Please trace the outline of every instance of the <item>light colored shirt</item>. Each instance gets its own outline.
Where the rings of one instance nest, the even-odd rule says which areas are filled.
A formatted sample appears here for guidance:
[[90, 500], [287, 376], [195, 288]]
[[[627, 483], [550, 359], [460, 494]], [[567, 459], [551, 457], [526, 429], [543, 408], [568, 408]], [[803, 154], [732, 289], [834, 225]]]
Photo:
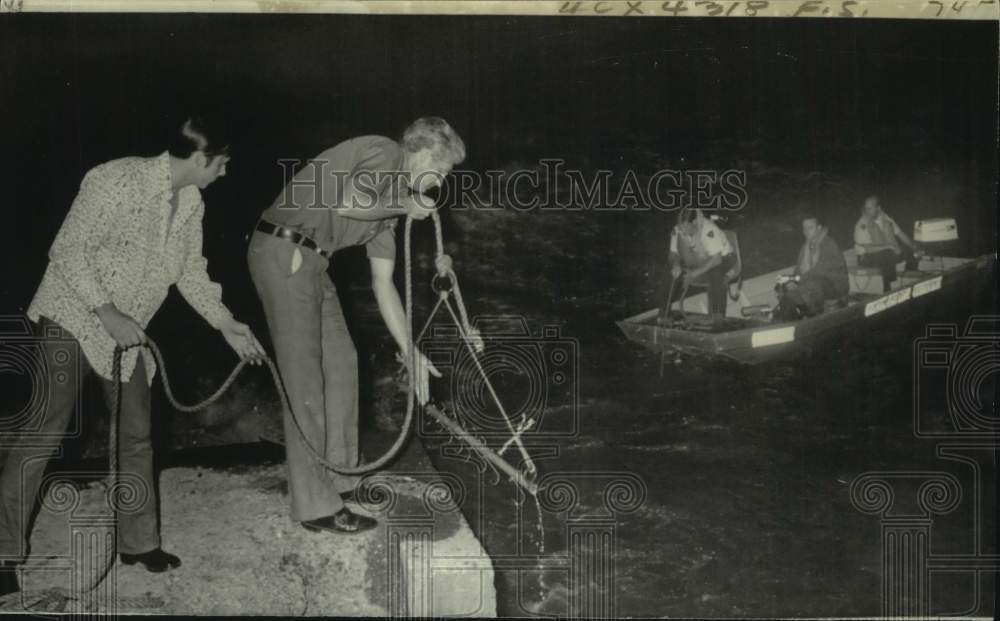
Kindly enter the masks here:
[[[687, 262], [686, 258], [692, 254], [697, 258], [697, 264], [702, 264], [714, 255], [728, 256], [733, 251], [730, 243], [723, 231], [710, 219], [706, 218], [702, 221], [700, 235], [694, 238], [689, 238], [679, 232], [678, 226], [673, 228], [670, 238], [670, 253], [679, 255]], [[685, 248], [680, 248], [679, 244], [685, 244]]]
[[[204, 204], [196, 186], [181, 188], [172, 224], [166, 229], [173, 195], [168, 152], [152, 158], [128, 157], [101, 164], [86, 173], [78, 193], [50, 249], [48, 267], [28, 310], [29, 319], [46, 316], [73, 334], [94, 370], [104, 378], [111, 379], [115, 342], [93, 310], [110, 302], [145, 328], [165, 299], [170, 285], [175, 284], [188, 303], [215, 329], [233, 317], [222, 301], [222, 287], [210, 280], [202, 250]], [[125, 382], [132, 376], [140, 348], [129, 348], [122, 357], [122, 377]], [[155, 372], [155, 364], [150, 354], [143, 355], [150, 384]]]
[[813, 239], [806, 240], [800, 251], [796, 273], [800, 275], [804, 275], [813, 269], [819, 261], [822, 244], [827, 235], [826, 229], [821, 229]]
[[874, 220], [870, 220], [863, 215], [858, 220], [854, 229], [854, 241], [856, 253], [860, 255], [865, 254], [867, 245], [890, 245], [899, 253], [899, 244], [896, 238], [897, 235], [902, 236], [903, 232], [893, 219], [883, 211]]

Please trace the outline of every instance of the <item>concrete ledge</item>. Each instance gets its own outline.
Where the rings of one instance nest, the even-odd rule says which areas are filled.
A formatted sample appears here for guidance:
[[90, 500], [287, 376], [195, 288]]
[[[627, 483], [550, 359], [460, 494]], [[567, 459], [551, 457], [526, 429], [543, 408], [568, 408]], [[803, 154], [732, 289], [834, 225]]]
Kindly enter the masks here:
[[496, 596], [494, 588], [492, 563], [488, 557], [474, 558], [466, 553], [479, 544], [471, 541], [468, 532], [460, 531], [451, 537], [441, 541], [417, 537], [407, 538], [399, 543], [399, 554], [402, 562], [405, 594], [407, 607], [404, 613], [410, 616], [425, 617], [431, 616], [492, 617], [496, 615]]
[[39, 514], [32, 536], [32, 556], [21, 572], [22, 597], [5, 601], [2, 611], [30, 610], [40, 612], [184, 614], [188, 615], [379, 616], [407, 614], [411, 616], [496, 616], [492, 563], [456, 506], [457, 495], [464, 493], [454, 480], [433, 470], [422, 447], [414, 440], [392, 471], [366, 476], [352, 509], [379, 518], [377, 529], [356, 535], [308, 532], [290, 520], [284, 464], [218, 469], [187, 467], [166, 469], [160, 476], [163, 548], [180, 556], [184, 566], [161, 575], [116, 562], [101, 587], [85, 595], [80, 589], [107, 561], [107, 538], [111, 532], [103, 485], [96, 483], [79, 490], [67, 484], [51, 489]]

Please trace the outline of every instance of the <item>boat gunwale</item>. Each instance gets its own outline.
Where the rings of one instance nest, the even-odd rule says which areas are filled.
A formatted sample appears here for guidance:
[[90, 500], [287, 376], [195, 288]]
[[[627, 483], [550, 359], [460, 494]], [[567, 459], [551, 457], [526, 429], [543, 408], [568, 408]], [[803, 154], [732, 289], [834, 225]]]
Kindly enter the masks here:
[[[748, 347], [755, 332], [778, 330], [789, 327], [796, 327], [794, 340], [776, 345], [802, 345], [803, 341], [817, 338], [850, 322], [855, 314], [862, 319], [866, 317], [865, 310], [868, 304], [908, 289], [912, 292], [913, 287], [942, 277], [941, 289], [946, 286], [946, 281], [963, 272], [973, 273], [990, 267], [996, 259], [996, 254], [985, 254], [975, 257], [947, 257], [968, 260], [949, 269], [936, 273], [927, 273], [926, 277], [899, 288], [880, 295], [874, 293], [871, 300], [852, 304], [803, 319], [764, 324], [719, 332], [706, 332], [667, 327], [644, 322], [658, 315], [659, 308], [647, 310], [615, 322], [630, 340], [637, 341], [633, 336], [637, 330], [650, 330], [654, 332], [653, 345], [662, 342], [664, 346], [674, 349], [693, 349], [705, 355], [720, 355], [743, 362], [748, 362], [743, 356], [733, 355], [737, 352], [754, 351], [766, 356], [768, 351], [775, 351], [775, 345], [757, 347]], [[895, 304], [885, 310], [907, 307], [905, 302]], [[805, 334], [801, 333], [800, 327], [806, 327]], [[906, 303], [914, 298], [908, 297]], [[678, 343], [672, 346], [671, 341]], [[650, 344], [636, 341], [644, 345]]]

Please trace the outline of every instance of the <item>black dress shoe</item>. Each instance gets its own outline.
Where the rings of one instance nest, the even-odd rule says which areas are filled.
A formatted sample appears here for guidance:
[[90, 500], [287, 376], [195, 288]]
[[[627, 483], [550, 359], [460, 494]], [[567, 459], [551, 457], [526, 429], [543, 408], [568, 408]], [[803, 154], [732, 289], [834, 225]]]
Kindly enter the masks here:
[[302, 526], [312, 532], [329, 531], [343, 533], [355, 533], [372, 529], [377, 525], [377, 521], [373, 518], [357, 514], [344, 507], [335, 514], [321, 518], [302, 522]]
[[123, 563], [127, 565], [132, 565], [138, 563], [142, 564], [148, 571], [155, 573], [160, 573], [166, 571], [170, 568], [176, 568], [181, 566], [181, 561], [177, 556], [167, 553], [160, 548], [148, 552], [134, 555], [122, 553], [120, 556]]
[[0, 597], [20, 591], [20, 589], [17, 578], [15, 564], [9, 561], [2, 561], [0, 564]]

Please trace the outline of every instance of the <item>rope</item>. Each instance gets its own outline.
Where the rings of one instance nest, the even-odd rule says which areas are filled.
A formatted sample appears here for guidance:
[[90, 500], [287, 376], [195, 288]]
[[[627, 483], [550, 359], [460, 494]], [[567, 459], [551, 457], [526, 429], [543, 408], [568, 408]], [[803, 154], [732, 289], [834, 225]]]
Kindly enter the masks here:
[[[514, 427], [509, 416], [479, 360], [477, 352], [482, 350], [482, 342], [478, 334], [471, 326], [456, 275], [453, 270], [452, 260], [444, 251], [442, 227], [437, 213], [433, 211], [432, 216], [435, 229], [436, 251], [436, 263], [439, 277], [448, 279], [458, 312], [457, 316], [446, 296], [448, 292], [441, 291], [439, 302], [434, 311], [443, 303], [459, 329], [463, 341], [470, 353], [475, 364], [483, 379], [484, 383], [502, 415], [514, 441], [520, 436], [520, 431]], [[516, 441], [518, 447], [529, 473], [536, 471], [533, 461], [522, 444]], [[405, 253], [409, 260], [409, 234], [405, 239]], [[408, 270], [407, 275], [407, 284], [410, 285], [411, 278]], [[409, 219], [406, 226], [408, 231], [410, 224]], [[421, 333], [421, 338], [426, 328], [426, 324]], [[428, 320], [428, 325], [434, 313]], [[411, 296], [407, 293], [408, 301]]]
[[[405, 224], [404, 247], [406, 336], [408, 349], [403, 359], [408, 371], [408, 392], [406, 416], [396, 441], [381, 457], [363, 465], [352, 467], [332, 463], [317, 451], [308, 440], [292, 408], [276, 365], [268, 356], [262, 359], [267, 366], [283, 407], [289, 414], [300, 439], [314, 459], [324, 467], [339, 474], [350, 475], [364, 474], [381, 468], [399, 452], [409, 433], [415, 409], [417, 348], [413, 338], [413, 297], [411, 243], [412, 217], [408, 217]], [[483, 348], [477, 332], [471, 327], [451, 259], [443, 250], [443, 236], [439, 216], [434, 211], [431, 215], [435, 226], [436, 260], [439, 277], [449, 279], [458, 310], [458, 317], [447, 299], [448, 292], [442, 290], [437, 304], [420, 334], [425, 332], [437, 310], [444, 304], [458, 325], [463, 338], [513, 433], [513, 427], [475, 354]], [[175, 396], [161, 350], [153, 340], [148, 339], [144, 345], [153, 355], [159, 368], [164, 391], [171, 405], [180, 412], [191, 413], [199, 411], [218, 401], [232, 385], [239, 374], [253, 359], [244, 359], [239, 362], [217, 390], [208, 397], [194, 404], [183, 404]], [[117, 495], [118, 447], [117, 439], [121, 404], [122, 377], [121, 372], [122, 347], [116, 347], [113, 358], [113, 394], [109, 435], [109, 495]], [[83, 592], [90, 592], [101, 583], [112, 566], [116, 543], [115, 538], [109, 538], [103, 572], [93, 574], [93, 579], [85, 582]], [[534, 467], [523, 446], [518, 440], [518, 446], [533, 472]], [[111, 502], [112, 509], [117, 506], [117, 502]]]
[[[396, 442], [379, 459], [358, 467], [348, 467], [332, 463], [319, 454], [306, 437], [290, 405], [276, 366], [270, 358], [264, 358], [275, 387], [279, 393], [284, 408], [288, 411], [301, 440], [307, 448], [312, 457], [328, 469], [341, 474], [358, 474], [370, 472], [382, 466], [396, 454], [405, 440], [412, 420], [414, 400], [414, 384], [411, 376], [406, 420]], [[158, 365], [165, 394], [173, 407], [184, 413], [197, 412], [216, 402], [232, 385], [238, 375], [251, 360], [247, 359], [241, 360], [218, 389], [206, 399], [193, 404], [184, 404], [177, 399], [172, 388], [162, 353], [156, 343], [150, 338], [144, 345], [153, 355]], [[113, 392], [109, 431], [109, 462], [108, 493], [112, 498], [119, 493], [117, 484], [118, 462], [118, 423], [121, 411], [121, 391], [122, 387], [121, 368], [122, 348], [116, 347], [113, 360]], [[106, 550], [105, 566], [101, 572], [92, 574], [84, 583], [83, 592], [90, 592], [101, 583], [113, 564], [115, 541], [111, 537]], [[111, 501], [111, 508], [117, 507], [117, 501]]]
[[460, 327], [467, 334], [473, 333], [472, 331], [457, 278], [452, 268], [452, 261], [449, 255], [444, 254], [444, 250], [443, 235], [440, 220], [436, 212], [432, 212], [432, 217], [435, 228], [436, 252], [436, 263], [439, 263], [439, 275], [448, 277], [451, 282], [452, 290], [461, 319]]
[[[406, 416], [400, 433], [393, 445], [378, 460], [356, 467], [350, 467], [332, 463], [319, 453], [308, 440], [292, 408], [276, 365], [269, 357], [263, 358], [282, 403], [283, 408], [288, 412], [300, 439], [314, 459], [328, 469], [340, 474], [351, 475], [368, 473], [381, 467], [396, 455], [405, 441], [412, 423], [415, 401], [414, 347], [412, 341], [412, 268], [410, 252], [410, 242], [412, 218], [407, 218], [405, 237], [406, 305], [406, 325], [409, 348], [408, 365], [408, 395]], [[151, 338], [143, 344], [153, 355], [160, 370], [160, 377], [167, 399], [176, 410], [186, 413], [197, 412], [218, 401], [232, 385], [239, 374], [253, 359], [244, 359], [239, 362], [215, 392], [203, 400], [193, 404], [182, 403], [174, 393], [161, 350]], [[118, 427], [121, 410], [121, 396], [122, 384], [121, 365], [123, 348], [115, 347], [112, 370], [113, 387], [109, 429], [109, 462], [108, 495], [113, 498], [120, 492], [117, 488], [118, 460]], [[90, 592], [100, 584], [112, 566], [116, 543], [115, 538], [108, 538], [104, 568], [99, 572], [92, 573], [83, 583], [83, 592]], [[438, 256], [443, 256], [440, 226], [436, 212], [434, 218], [437, 224]], [[113, 511], [118, 503], [113, 500], [109, 503]]]
[[[405, 358], [408, 371], [408, 389], [407, 412], [401, 431], [393, 445], [377, 460], [355, 467], [332, 463], [324, 457], [312, 446], [293, 411], [278, 370], [274, 362], [268, 357], [262, 358], [270, 372], [273, 383], [281, 399], [283, 408], [290, 413], [295, 428], [301, 440], [315, 459], [326, 468], [339, 474], [352, 475], [369, 473], [383, 466], [396, 455], [404, 443], [412, 422], [415, 407], [416, 375], [413, 371], [416, 365], [416, 351], [412, 336], [413, 302], [411, 241], [412, 217], [406, 219], [404, 241], [406, 335], [409, 352]], [[232, 385], [239, 374], [252, 359], [241, 360], [217, 390], [204, 400], [191, 405], [180, 402], [174, 394], [162, 353], [154, 341], [149, 338], [145, 346], [152, 352], [159, 368], [165, 393], [172, 406], [179, 411], [186, 413], [197, 412], [215, 403]], [[435, 211], [432, 216], [435, 226], [437, 250], [437, 257], [446, 259], [449, 265], [445, 273], [451, 280], [462, 322], [462, 329], [467, 335], [470, 331], [467, 313], [458, 286], [457, 279], [450, 267], [450, 258], [443, 253], [443, 239], [439, 217]], [[120, 385], [120, 370], [122, 350], [116, 347], [114, 361], [115, 365], [115, 411], [117, 416]], [[117, 463], [116, 454], [112, 452], [112, 472], [116, 471]], [[116, 434], [116, 423], [111, 428]]]

